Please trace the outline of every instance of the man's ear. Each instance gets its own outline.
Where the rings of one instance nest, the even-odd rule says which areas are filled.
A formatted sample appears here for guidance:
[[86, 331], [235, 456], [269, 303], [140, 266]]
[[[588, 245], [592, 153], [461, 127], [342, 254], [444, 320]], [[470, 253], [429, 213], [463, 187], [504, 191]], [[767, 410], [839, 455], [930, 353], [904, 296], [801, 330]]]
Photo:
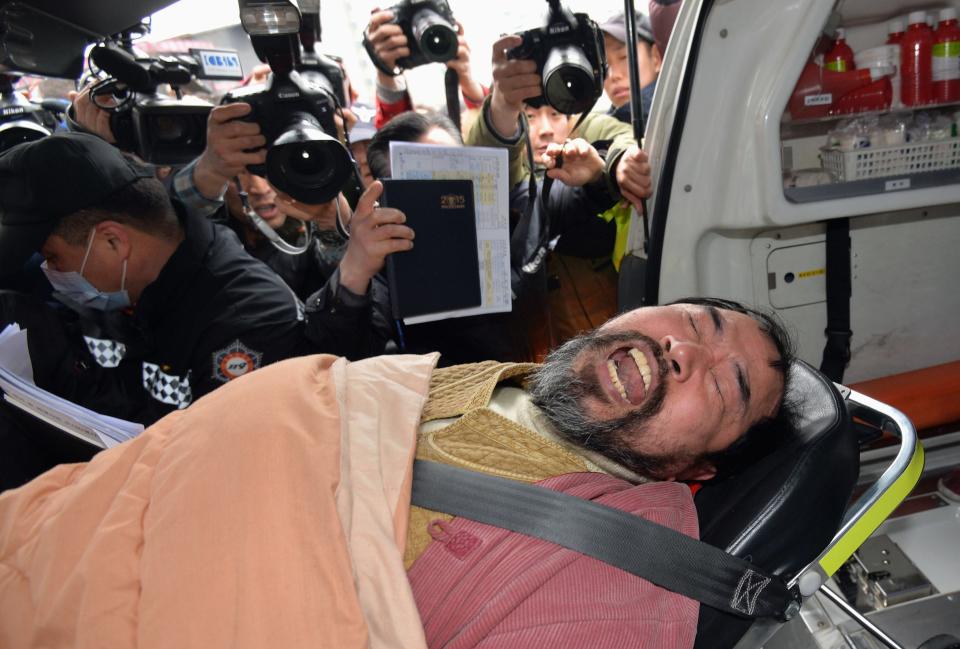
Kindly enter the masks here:
[[112, 252], [122, 259], [126, 259], [130, 256], [131, 242], [130, 233], [128, 227], [118, 222], [108, 220], [100, 222], [97, 226], [97, 232], [99, 236], [104, 237]]
[[717, 471], [715, 465], [711, 462], [707, 460], [701, 460], [681, 471], [677, 474], [675, 479], [679, 481], [706, 481], [711, 479], [716, 476]]
[[650, 50], [651, 58], [655, 72], [656, 72], [658, 76], [661, 70], [662, 62], [662, 55], [657, 44], [652, 44]]

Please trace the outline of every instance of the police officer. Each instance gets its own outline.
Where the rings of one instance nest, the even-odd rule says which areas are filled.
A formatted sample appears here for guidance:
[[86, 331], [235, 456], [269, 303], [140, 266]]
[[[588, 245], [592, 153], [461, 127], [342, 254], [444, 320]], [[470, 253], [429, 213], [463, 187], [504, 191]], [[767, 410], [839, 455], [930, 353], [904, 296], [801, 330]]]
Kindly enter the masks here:
[[99, 412], [149, 424], [171, 411], [185, 407], [205, 393], [266, 364], [303, 352], [302, 306], [277, 275], [245, 253], [236, 240], [202, 217], [190, 216], [174, 205], [150, 168], [132, 160], [99, 137], [80, 133], [63, 133], [9, 149], [0, 159], [0, 275], [16, 271], [32, 253], [39, 252], [45, 260], [41, 268], [54, 289], [54, 297], [69, 309], [55, 310], [33, 296], [4, 293], [2, 321], [17, 321], [27, 329], [35, 380], [40, 387]]

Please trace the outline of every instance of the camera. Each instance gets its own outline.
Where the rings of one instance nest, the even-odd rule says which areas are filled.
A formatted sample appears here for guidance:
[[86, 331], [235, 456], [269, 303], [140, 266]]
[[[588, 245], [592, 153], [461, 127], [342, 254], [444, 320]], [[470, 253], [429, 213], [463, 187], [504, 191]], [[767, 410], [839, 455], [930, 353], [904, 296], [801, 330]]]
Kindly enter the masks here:
[[[456, 58], [459, 44], [457, 31], [453, 14], [446, 0], [405, 0], [390, 8], [394, 15], [393, 22], [401, 27], [407, 39], [410, 55], [396, 60], [397, 66], [402, 69], [410, 69], [430, 62], [445, 62]], [[393, 76], [396, 72], [388, 69], [376, 56], [372, 45], [367, 39], [365, 34], [363, 42], [376, 67]]]
[[[285, 0], [258, 2], [239, 0], [241, 21], [259, 58], [269, 64], [272, 73], [265, 84], [233, 90], [224, 96], [221, 103], [246, 102], [253, 108], [243, 119], [257, 123], [267, 142], [266, 164], [247, 166], [250, 172], [267, 178], [274, 187], [297, 200], [310, 204], [325, 203], [349, 186], [351, 177], [356, 177], [355, 166], [347, 148], [339, 141], [334, 115], [346, 103], [344, 75], [340, 66], [333, 58], [301, 51], [301, 16], [297, 8]], [[305, 39], [312, 44], [312, 36]], [[310, 31], [309, 22], [305, 31]]]
[[602, 34], [597, 25], [587, 14], [572, 13], [566, 8], [560, 6], [559, 0], [550, 0], [545, 26], [525, 31], [521, 35], [523, 42], [506, 53], [509, 59], [534, 59], [542, 81], [542, 94], [532, 101], [544, 101], [559, 112], [566, 114], [581, 113], [590, 109], [602, 93], [606, 72], [604, 42]]
[[0, 75], [0, 153], [19, 143], [36, 140], [51, 134], [57, 125], [57, 120], [44, 106], [33, 103], [16, 93], [14, 89], [16, 78], [8, 75]]
[[[113, 43], [104, 43], [91, 50], [90, 57], [96, 66], [109, 75], [91, 88], [91, 97], [94, 103], [110, 113], [110, 126], [119, 148], [135, 153], [148, 162], [163, 165], [184, 164], [199, 156], [205, 148], [207, 117], [213, 105], [194, 97], [183, 97], [179, 89], [196, 78], [241, 80], [242, 73], [236, 52], [212, 50], [193, 50], [189, 53], [165, 55], [157, 58], [135, 57], [133, 53]], [[161, 84], [169, 84], [176, 94], [175, 98], [158, 93]]]

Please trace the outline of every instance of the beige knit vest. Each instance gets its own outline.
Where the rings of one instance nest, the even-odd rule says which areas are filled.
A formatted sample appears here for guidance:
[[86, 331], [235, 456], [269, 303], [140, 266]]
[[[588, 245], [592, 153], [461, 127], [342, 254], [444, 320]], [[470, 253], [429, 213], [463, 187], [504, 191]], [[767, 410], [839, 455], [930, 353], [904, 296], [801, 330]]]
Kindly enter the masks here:
[[[508, 381], [523, 384], [525, 378], [537, 365], [529, 363], [503, 363], [490, 361], [437, 369], [432, 375], [428, 399], [421, 418], [421, 423], [442, 419], [460, 417], [455, 422], [439, 430], [419, 435], [416, 455], [418, 459], [431, 460], [526, 482], [536, 482], [555, 475], [589, 470], [583, 459], [561, 446], [489, 409], [488, 405], [498, 384]], [[404, 560], [407, 569], [432, 541], [427, 528], [436, 519], [449, 520], [452, 516], [412, 506], [410, 517]]]

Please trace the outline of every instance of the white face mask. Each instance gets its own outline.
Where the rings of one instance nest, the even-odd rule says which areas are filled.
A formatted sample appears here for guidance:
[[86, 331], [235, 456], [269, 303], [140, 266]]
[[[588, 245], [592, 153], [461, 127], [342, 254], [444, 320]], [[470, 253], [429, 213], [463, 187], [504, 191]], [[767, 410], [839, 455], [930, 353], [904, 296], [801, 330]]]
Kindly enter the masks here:
[[60, 295], [81, 306], [103, 311], [111, 311], [120, 310], [130, 306], [131, 302], [125, 287], [125, 279], [127, 267], [127, 259], [123, 260], [121, 275], [121, 290], [114, 292], [107, 292], [101, 291], [84, 278], [82, 274], [91, 251], [95, 233], [94, 229], [90, 235], [80, 271], [59, 271], [49, 268], [45, 260], [40, 267], [55, 290], [54, 297]]

